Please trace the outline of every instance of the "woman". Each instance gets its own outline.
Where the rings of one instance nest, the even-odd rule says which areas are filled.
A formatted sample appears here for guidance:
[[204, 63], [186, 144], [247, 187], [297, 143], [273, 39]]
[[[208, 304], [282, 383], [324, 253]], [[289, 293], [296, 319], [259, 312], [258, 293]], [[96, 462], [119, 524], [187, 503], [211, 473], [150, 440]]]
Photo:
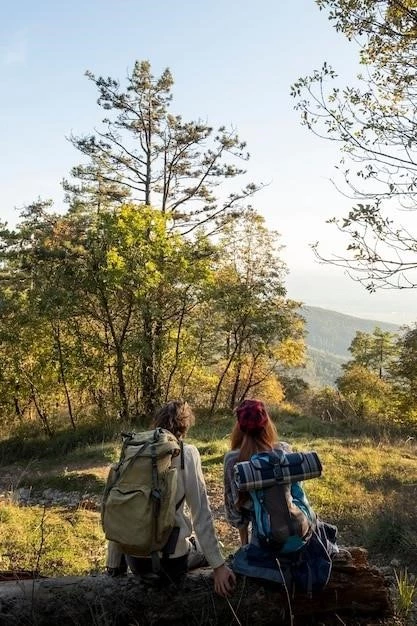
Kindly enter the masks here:
[[231, 435], [231, 451], [226, 454], [224, 460], [224, 485], [226, 518], [232, 526], [239, 530], [241, 545], [247, 544], [249, 540], [248, 528], [251, 521], [251, 504], [249, 495], [239, 493], [234, 478], [234, 467], [237, 462], [249, 460], [254, 453], [279, 449], [285, 452], [291, 452], [290, 446], [284, 442], [279, 442], [276, 428], [269, 416], [263, 402], [256, 400], [245, 400], [236, 409], [237, 420]]
[[[208, 563], [213, 569], [215, 592], [224, 597], [231, 592], [235, 583], [234, 573], [227, 567], [221, 553], [208, 500], [205, 482], [202, 471], [200, 454], [195, 446], [183, 442], [182, 454], [173, 458], [172, 464], [178, 471], [176, 502], [182, 502], [176, 512], [175, 525], [180, 529], [174, 552], [168, 557], [161, 555], [161, 572], [167, 580], [175, 581], [189, 570]], [[179, 400], [169, 402], [160, 408], [154, 421], [154, 427], [169, 430], [181, 443], [185, 438], [189, 429], [195, 422], [195, 417], [189, 405], [185, 402]], [[109, 541], [106, 567], [110, 574], [119, 573], [124, 557], [117, 543]], [[127, 555], [127, 563], [134, 574], [149, 574], [152, 570], [151, 559], [134, 557]], [[184, 503], [188, 505], [189, 513], [184, 510]], [[196, 539], [192, 535], [194, 530]]]
[[[285, 453], [291, 453], [291, 448], [287, 443], [279, 441], [277, 431], [266, 410], [264, 403], [258, 400], [245, 400], [236, 409], [237, 419], [231, 437], [231, 451], [224, 456], [224, 484], [226, 517], [230, 524], [239, 530], [241, 545], [243, 546], [234, 557], [234, 568], [237, 572], [251, 576], [282, 582], [282, 571], [277, 572], [277, 553], [261, 544], [257, 536], [252, 504], [249, 494], [245, 492], [239, 493], [234, 477], [234, 467], [236, 463], [249, 460], [256, 453], [280, 450]], [[308, 556], [320, 561], [322, 579], [319, 584], [327, 582], [331, 566], [321, 561], [330, 562], [330, 556], [338, 551], [335, 541], [337, 529], [316, 519], [300, 484], [295, 482], [293, 485], [283, 485], [284, 501], [290, 515], [290, 525], [293, 531], [300, 539], [299, 544], [307, 546]], [[278, 553], [282, 554], [285, 550]]]

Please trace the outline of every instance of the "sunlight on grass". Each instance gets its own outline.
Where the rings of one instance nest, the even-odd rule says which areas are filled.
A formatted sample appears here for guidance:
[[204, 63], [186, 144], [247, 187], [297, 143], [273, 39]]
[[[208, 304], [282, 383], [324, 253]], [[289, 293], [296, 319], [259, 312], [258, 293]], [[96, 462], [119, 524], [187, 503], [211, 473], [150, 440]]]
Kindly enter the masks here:
[[57, 575], [86, 574], [101, 570], [104, 566], [105, 544], [98, 514], [89, 511], [81, 510], [70, 511], [57, 508], [44, 510], [40, 507], [23, 508], [12, 505], [1, 505], [0, 510], [0, 542], [2, 549], [0, 569], [38, 569], [44, 575], [56, 576]]
[[[341, 543], [365, 546], [383, 562], [389, 563], [393, 557], [400, 559], [402, 565], [417, 566], [417, 509], [417, 461], [415, 443], [384, 438], [380, 440], [347, 432], [343, 435], [327, 423], [323, 427], [316, 421], [294, 415], [287, 415], [277, 422], [283, 438], [297, 450], [317, 450], [323, 464], [323, 475], [321, 479], [304, 482], [304, 487], [314, 508], [322, 518], [339, 526]], [[118, 459], [121, 445], [119, 429], [115, 430], [112, 438], [105, 440], [89, 433], [84, 443], [80, 440], [65, 453], [57, 449], [55, 455], [49, 454], [48, 459], [21, 461], [19, 483], [41, 490], [52, 487], [63, 491], [74, 490], [101, 493], [110, 463]], [[98, 512], [53, 507], [47, 510], [43, 526], [44, 548], [38, 565], [43, 574], [79, 574], [103, 568], [105, 544]], [[238, 534], [225, 522], [223, 504], [223, 457], [229, 448], [233, 417], [221, 416], [213, 420], [206, 419], [191, 430], [188, 441], [199, 448], [217, 529], [227, 555], [238, 546]], [[1, 568], [24, 568], [33, 569], [42, 534], [40, 526], [43, 509], [18, 507], [6, 502], [0, 503], [0, 541], [2, 545]]]
[[88, 492], [88, 493], [101, 494], [104, 488], [105, 480], [103, 473], [99, 468], [92, 468], [90, 472], [85, 471], [77, 472], [73, 471], [71, 472], [65, 471], [59, 474], [50, 474], [47, 478], [40, 476], [31, 480], [30, 485], [35, 492], [41, 492], [47, 488], [55, 489], [64, 492], [78, 491], [83, 493]]

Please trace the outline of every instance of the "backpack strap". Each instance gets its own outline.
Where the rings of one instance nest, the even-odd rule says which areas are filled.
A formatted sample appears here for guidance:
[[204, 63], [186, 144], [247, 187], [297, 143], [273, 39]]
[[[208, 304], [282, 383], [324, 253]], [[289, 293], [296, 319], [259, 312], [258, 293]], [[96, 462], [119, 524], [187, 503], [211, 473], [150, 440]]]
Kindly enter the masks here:
[[181, 470], [184, 470], [185, 465], [184, 462], [184, 443], [182, 439], [179, 441], [180, 449], [180, 466]]
[[[157, 531], [157, 527], [159, 515], [161, 498], [161, 494], [159, 486], [159, 481], [156, 450], [154, 442], [150, 447], [151, 454], [152, 474], [152, 489], [151, 493], [152, 507], [152, 533], [155, 543], [156, 541]], [[154, 573], [158, 573], [160, 570], [160, 562], [159, 555], [157, 550], [153, 550], [151, 553], [152, 563], [152, 569]], [[157, 441], [157, 432], [156, 430], [154, 440]]]
[[[150, 449], [151, 453], [152, 471], [152, 490], [151, 494], [153, 510], [153, 528], [152, 535], [156, 539], [161, 499], [161, 494], [159, 484], [159, 479], [155, 444], [151, 444]], [[174, 527], [166, 545], [162, 551], [163, 556], [166, 557], [174, 552], [178, 538], [180, 528]], [[152, 564], [152, 569], [154, 573], [159, 573], [160, 569], [160, 561], [159, 552], [155, 550], [151, 552]], [[184, 457], [184, 445], [182, 440], [179, 441], [180, 451], [180, 465], [182, 471], [185, 468]], [[154, 441], [157, 441], [161, 432], [161, 428], [156, 428], [154, 435]], [[185, 494], [176, 505], [175, 510], [179, 509], [185, 499]]]
[[286, 519], [287, 526], [289, 531], [289, 535], [297, 535], [297, 526], [294, 520], [291, 515], [290, 511], [288, 507], [288, 503], [283, 489], [277, 486], [276, 490], [276, 494], [278, 501]]
[[[171, 554], [174, 554], [178, 540], [179, 534], [179, 527], [175, 526], [172, 530], [167, 542], [162, 551], [163, 557], [166, 558]], [[184, 455], [184, 444], [182, 440], [178, 440], [180, 448], [180, 466], [181, 470], [185, 470]], [[176, 504], [175, 507], [175, 511], [178, 511], [185, 499], [185, 492], [183, 496]]]
[[[183, 470], [185, 469], [184, 454], [184, 445], [183, 440], [179, 440], [180, 450], [180, 469]], [[175, 508], [176, 512], [178, 510], [185, 499], [185, 492], [184, 495], [176, 505]]]

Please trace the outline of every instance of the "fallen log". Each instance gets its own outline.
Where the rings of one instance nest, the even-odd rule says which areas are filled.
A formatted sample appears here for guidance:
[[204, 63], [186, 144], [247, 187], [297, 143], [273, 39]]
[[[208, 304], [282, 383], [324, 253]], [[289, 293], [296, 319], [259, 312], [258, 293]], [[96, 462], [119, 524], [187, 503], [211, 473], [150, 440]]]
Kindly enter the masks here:
[[86, 577], [68, 577], [0, 582], [0, 624], [10, 626], [25, 624], [70, 626], [96, 624], [155, 626], [246, 624], [265, 626], [281, 624], [369, 623], [369, 619], [387, 618], [393, 614], [388, 582], [380, 570], [368, 564], [367, 552], [360, 548], [350, 548], [334, 560], [331, 578], [325, 590], [311, 597], [296, 594], [291, 600], [291, 614], [286, 595], [275, 585], [264, 584], [258, 580], [240, 577], [234, 593], [227, 601], [213, 593], [211, 570], [206, 568], [189, 573], [181, 584], [162, 587], [154, 581], [145, 581], [133, 576], [113, 578], [102, 575]]
[[0, 582], [5, 581], [18, 581], [28, 579], [32, 580], [35, 578], [46, 578], [43, 576], [39, 575], [39, 573], [33, 570], [2, 570], [0, 573]]

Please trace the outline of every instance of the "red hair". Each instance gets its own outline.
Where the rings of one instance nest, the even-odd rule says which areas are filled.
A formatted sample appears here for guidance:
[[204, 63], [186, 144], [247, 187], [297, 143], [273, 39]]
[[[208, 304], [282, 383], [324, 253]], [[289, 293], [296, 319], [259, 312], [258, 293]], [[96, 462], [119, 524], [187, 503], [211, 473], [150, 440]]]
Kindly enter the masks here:
[[[236, 462], [245, 461], [249, 460], [252, 455], [259, 452], [273, 449], [274, 445], [278, 443], [278, 434], [274, 424], [268, 414], [267, 422], [263, 428], [250, 433], [245, 433], [241, 430], [238, 422], [236, 422], [231, 435], [231, 450], [239, 450], [239, 454]], [[237, 509], [241, 509], [242, 505], [248, 500], [248, 493], [240, 492], [235, 505]]]

